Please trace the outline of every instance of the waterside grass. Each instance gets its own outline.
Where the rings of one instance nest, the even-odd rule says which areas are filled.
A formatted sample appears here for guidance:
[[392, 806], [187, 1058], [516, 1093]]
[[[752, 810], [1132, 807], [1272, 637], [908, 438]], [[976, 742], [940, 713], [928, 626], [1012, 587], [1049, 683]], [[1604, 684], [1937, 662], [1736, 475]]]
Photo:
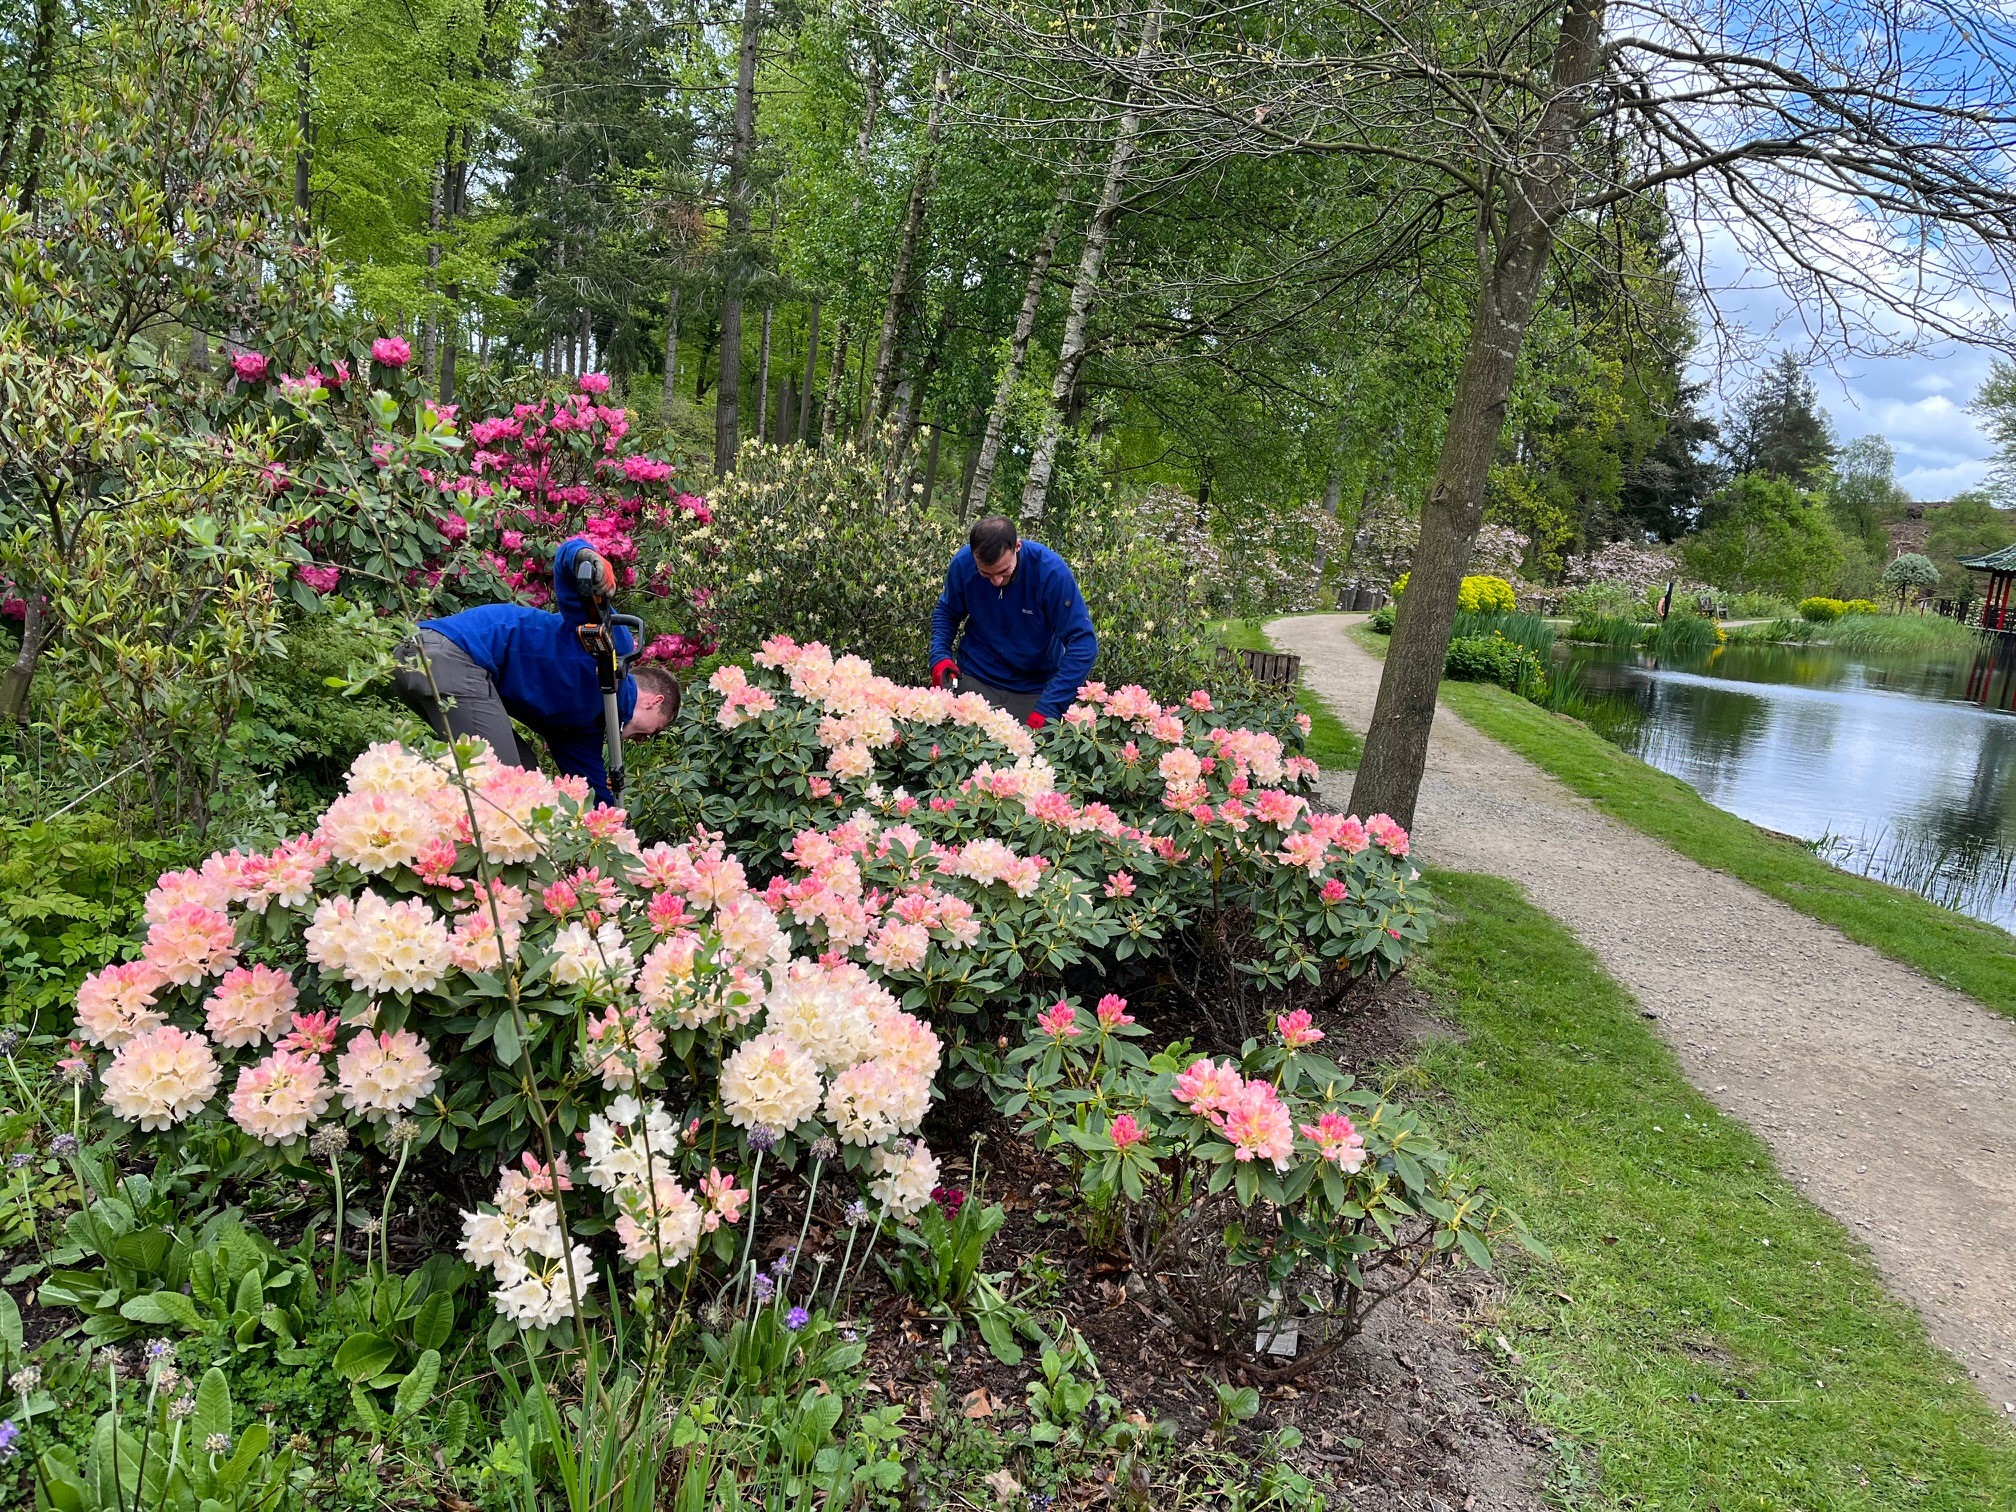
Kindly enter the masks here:
[[1413, 976], [1463, 1036], [1425, 1041], [1410, 1071], [1445, 1098], [1452, 1134], [1492, 1188], [1526, 1217], [1548, 1258], [1511, 1260], [1501, 1268], [1509, 1288], [1478, 1334], [1532, 1417], [1557, 1434], [1552, 1505], [1702, 1512], [1873, 1512], [2016, 1507], [2016, 1440], [1955, 1364], [1928, 1342], [1915, 1315], [1886, 1294], [1865, 1253], [1778, 1174], [1763, 1142], [1693, 1089], [1630, 995], [1567, 930], [1500, 878], [1431, 873], [1442, 921]]

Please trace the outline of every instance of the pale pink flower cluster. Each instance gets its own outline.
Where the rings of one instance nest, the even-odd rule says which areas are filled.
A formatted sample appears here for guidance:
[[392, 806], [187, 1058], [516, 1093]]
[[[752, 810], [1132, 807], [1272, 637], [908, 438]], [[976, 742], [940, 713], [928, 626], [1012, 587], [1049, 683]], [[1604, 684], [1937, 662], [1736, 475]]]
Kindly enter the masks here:
[[[934, 937], [950, 949], [966, 949], [978, 940], [980, 926], [972, 903], [940, 890], [923, 872], [931, 855], [919, 833], [909, 824], [885, 826], [865, 812], [829, 831], [801, 831], [786, 854], [801, 868], [799, 877], [774, 879], [768, 897], [771, 905], [803, 927], [817, 927], [829, 944], [851, 950], [861, 946], [866, 959], [889, 971], [910, 971], [923, 962]], [[907, 880], [892, 890], [865, 888], [860, 861], [863, 856], [898, 864]]]
[[153, 1008], [156, 995], [166, 983], [158, 968], [144, 960], [105, 967], [85, 978], [77, 992], [75, 1015], [78, 1033], [88, 1042], [114, 1049], [134, 1037], [166, 1022], [165, 1015]]
[[143, 1130], [164, 1130], [190, 1117], [208, 1101], [219, 1084], [221, 1072], [207, 1039], [164, 1022], [131, 1037], [118, 1046], [104, 1075], [104, 1100], [116, 1115], [138, 1125]]
[[252, 1046], [278, 1037], [288, 1025], [298, 1000], [299, 993], [286, 973], [257, 963], [249, 967], [238, 967], [226, 973], [204, 1004], [206, 1028], [218, 1044], [233, 1048]]
[[604, 1086], [612, 1091], [635, 1087], [640, 1078], [652, 1074], [663, 1062], [665, 1047], [662, 1032], [652, 1024], [647, 1014], [620, 1005], [608, 1007], [600, 1018], [589, 1017], [586, 1028], [588, 1070], [600, 1076]]
[[937, 854], [940, 871], [985, 885], [1003, 884], [1019, 898], [1028, 898], [1036, 892], [1047, 863], [1043, 857], [1018, 855], [1006, 842], [990, 837], [983, 837], [957, 847], [946, 847]]
[[717, 722], [723, 730], [731, 730], [774, 709], [776, 705], [774, 695], [767, 690], [749, 683], [745, 669], [731, 663], [718, 668], [710, 679], [710, 686], [724, 697], [716, 716]]
[[434, 804], [406, 792], [351, 791], [336, 799], [323, 813], [317, 831], [335, 859], [350, 864], [368, 875], [378, 875], [399, 867], [412, 867], [443, 829]]
[[366, 1030], [356, 1035], [337, 1059], [337, 1085], [346, 1108], [376, 1121], [411, 1110], [421, 1099], [433, 1093], [441, 1073], [429, 1055], [425, 1042], [410, 1030], [375, 1032]]
[[723, 1107], [736, 1127], [748, 1128], [764, 1127], [787, 1132], [817, 1112], [824, 1094], [818, 1063], [801, 1045], [779, 1031], [765, 1031], [742, 1042], [722, 1063], [719, 1090]]
[[1294, 1134], [1292, 1119], [1274, 1084], [1261, 1079], [1245, 1080], [1231, 1062], [1219, 1065], [1207, 1058], [1198, 1060], [1178, 1076], [1171, 1092], [1173, 1099], [1209, 1119], [1234, 1146], [1235, 1159], [1243, 1162], [1262, 1157], [1284, 1171], [1292, 1161]]
[[856, 656], [834, 657], [828, 647], [816, 642], [801, 646], [789, 637], [779, 636], [767, 641], [754, 659], [759, 666], [784, 672], [793, 692], [835, 722], [822, 725], [821, 742], [841, 760], [829, 762], [829, 771], [857, 779], [873, 771], [872, 751], [891, 742], [894, 721], [930, 726], [946, 724], [977, 729], [1019, 757], [1034, 751], [1034, 736], [1022, 723], [976, 694], [953, 694], [949, 690], [902, 686], [874, 673], [871, 664]]
[[552, 981], [564, 986], [576, 986], [590, 999], [606, 999], [627, 991], [636, 974], [636, 961], [619, 924], [609, 919], [593, 930], [585, 923], [575, 922], [561, 929], [551, 945], [555, 956], [551, 972]]
[[316, 1056], [278, 1049], [261, 1061], [242, 1070], [226, 1104], [231, 1117], [241, 1128], [270, 1147], [298, 1139], [327, 1109], [334, 1093], [326, 1081], [324, 1063]]
[[1366, 1160], [1363, 1137], [1348, 1116], [1327, 1112], [1320, 1116], [1314, 1125], [1301, 1125], [1301, 1134], [1316, 1145], [1321, 1158], [1328, 1160], [1347, 1175], [1363, 1169]]
[[931, 1201], [931, 1192], [941, 1185], [939, 1162], [922, 1140], [913, 1140], [877, 1152], [875, 1160], [876, 1179], [871, 1183], [870, 1192], [898, 1219], [911, 1217]]
[[141, 958], [168, 984], [195, 985], [230, 968], [236, 962], [234, 926], [226, 913], [197, 902], [179, 902], [163, 908], [149, 929]]

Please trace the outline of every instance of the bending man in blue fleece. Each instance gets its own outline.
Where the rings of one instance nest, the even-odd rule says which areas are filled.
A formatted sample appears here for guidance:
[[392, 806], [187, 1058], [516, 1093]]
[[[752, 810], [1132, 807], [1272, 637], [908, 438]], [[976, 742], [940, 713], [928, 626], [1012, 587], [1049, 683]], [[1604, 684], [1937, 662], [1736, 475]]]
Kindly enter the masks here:
[[[559, 547], [552, 570], [558, 614], [515, 604], [482, 605], [442, 619], [423, 621], [415, 638], [401, 646], [394, 690], [445, 739], [471, 734], [487, 741], [501, 761], [536, 770], [538, 755], [512, 725], [516, 718], [545, 740], [559, 771], [586, 779], [601, 803], [614, 805], [604, 761], [603, 701], [595, 658], [582, 642], [581, 628], [596, 623], [596, 612], [579, 591], [577, 573], [584, 558], [597, 564], [607, 587], [614, 588], [613, 568], [578, 536]], [[617, 695], [625, 739], [648, 737], [665, 729], [678, 714], [681, 688], [668, 669], [644, 664], [625, 676]], [[635, 647], [629, 630], [616, 626], [617, 652], [627, 657]], [[433, 677], [432, 686], [419, 661], [423, 654]]]
[[955, 682], [961, 691], [976, 692], [1037, 730], [1062, 715], [1091, 670], [1098, 649], [1086, 604], [1069, 567], [1057, 553], [1039, 543], [1021, 541], [1013, 521], [992, 515], [973, 525], [968, 542], [951, 560], [943, 593], [933, 613], [931, 652], [933, 686]]

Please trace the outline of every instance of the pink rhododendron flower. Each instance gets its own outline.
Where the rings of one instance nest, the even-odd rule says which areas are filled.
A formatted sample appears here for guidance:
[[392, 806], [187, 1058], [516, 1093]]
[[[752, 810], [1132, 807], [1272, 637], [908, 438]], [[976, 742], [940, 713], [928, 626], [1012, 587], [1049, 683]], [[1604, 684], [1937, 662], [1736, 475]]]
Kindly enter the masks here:
[[1222, 1066], [1207, 1058], [1200, 1058], [1178, 1076], [1171, 1092], [1173, 1099], [1208, 1117], [1218, 1112], [1236, 1099], [1245, 1083], [1235, 1066], [1228, 1062]]
[[299, 1138], [327, 1109], [333, 1097], [321, 1059], [278, 1049], [259, 1063], [242, 1071], [226, 1105], [233, 1120], [248, 1133], [270, 1147]]
[[1122, 1150], [1143, 1142], [1148, 1136], [1131, 1113], [1122, 1113], [1113, 1118], [1108, 1131], [1109, 1137], [1116, 1148]]
[[1276, 1017], [1276, 1028], [1284, 1045], [1291, 1049], [1299, 1049], [1318, 1043], [1326, 1037], [1323, 1031], [1315, 1027], [1310, 1012], [1305, 1009], [1297, 1009]]
[[1364, 1139], [1348, 1117], [1335, 1113], [1324, 1113], [1314, 1125], [1303, 1124], [1300, 1133], [1317, 1145], [1320, 1155], [1348, 1174], [1360, 1170], [1365, 1162]]
[[1190, 708], [1199, 712], [1210, 712], [1213, 707], [1212, 698], [1206, 690], [1198, 689], [1191, 692], [1187, 697], [1185, 701]]
[[1081, 1032], [1077, 1024], [1075, 1011], [1068, 1002], [1060, 1000], [1051, 1007], [1039, 1013], [1037, 1019], [1038, 1028], [1045, 1034], [1056, 1040], [1078, 1037]]
[[181, 903], [167, 909], [150, 928], [142, 958], [167, 982], [193, 986], [211, 975], [220, 974], [236, 963], [233, 925], [224, 913], [196, 903]]
[[374, 362], [395, 369], [405, 366], [411, 360], [411, 347], [405, 339], [397, 336], [380, 337], [372, 342], [371, 353]]
[[76, 1026], [86, 1041], [113, 1049], [135, 1036], [165, 1023], [165, 1015], [153, 1009], [156, 994], [166, 984], [163, 975], [155, 966], [144, 960], [107, 966], [83, 979], [76, 997]]
[[308, 1015], [292, 1014], [290, 1032], [278, 1041], [278, 1048], [302, 1055], [325, 1055], [334, 1050], [339, 1026], [334, 1014], [327, 1011]]
[[267, 376], [270, 364], [266, 354], [242, 350], [231, 357], [231, 365], [239, 381], [249, 384], [263, 381]]
[[320, 566], [302, 563], [294, 568], [294, 576], [318, 596], [330, 593], [337, 587], [340, 580], [340, 569], [334, 566]]
[[249, 967], [237, 967], [226, 973], [205, 1004], [206, 1027], [219, 1044], [234, 1048], [249, 1046], [277, 1037], [288, 1024], [298, 999], [298, 990], [285, 972], [257, 964]]
[[1320, 892], [1321, 899], [1324, 904], [1333, 906], [1343, 902], [1348, 898], [1348, 889], [1343, 881], [1335, 878], [1325, 880]]
[[733, 1173], [724, 1174], [712, 1166], [698, 1184], [702, 1201], [708, 1210], [703, 1219], [703, 1229], [710, 1233], [724, 1224], [732, 1227], [739, 1223], [742, 1208], [749, 1195], [748, 1189], [738, 1187]]
[[1374, 815], [1364, 823], [1366, 831], [1371, 840], [1395, 858], [1408, 856], [1410, 845], [1408, 832], [1384, 813]]
[[1235, 1159], [1243, 1162], [1258, 1158], [1270, 1161], [1277, 1170], [1286, 1170], [1293, 1160], [1294, 1129], [1291, 1114], [1272, 1083], [1257, 1079], [1244, 1084], [1236, 1095], [1222, 1108], [1216, 1121], [1234, 1148]]
[[611, 386], [611, 380], [608, 374], [597, 372], [583, 373], [577, 382], [581, 393], [594, 395], [607, 393]]
[[1126, 870], [1118, 870], [1108, 876], [1104, 888], [1105, 897], [1116, 899], [1134, 896], [1136, 885], [1134, 877]]
[[1100, 1027], [1109, 1030], [1131, 1025], [1137, 1021], [1126, 1012], [1127, 1000], [1117, 995], [1109, 993], [1103, 996], [1097, 1005], [1096, 1016]]

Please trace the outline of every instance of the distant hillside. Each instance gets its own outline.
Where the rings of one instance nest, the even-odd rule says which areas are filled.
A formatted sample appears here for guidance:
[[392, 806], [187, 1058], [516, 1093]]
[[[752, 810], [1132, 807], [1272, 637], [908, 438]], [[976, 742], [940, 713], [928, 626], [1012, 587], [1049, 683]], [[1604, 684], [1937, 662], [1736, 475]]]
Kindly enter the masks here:
[[1887, 522], [1892, 557], [1909, 552], [1924, 554], [1927, 536], [1938, 515], [1950, 507], [1950, 500], [1910, 505], [1904, 517]]

